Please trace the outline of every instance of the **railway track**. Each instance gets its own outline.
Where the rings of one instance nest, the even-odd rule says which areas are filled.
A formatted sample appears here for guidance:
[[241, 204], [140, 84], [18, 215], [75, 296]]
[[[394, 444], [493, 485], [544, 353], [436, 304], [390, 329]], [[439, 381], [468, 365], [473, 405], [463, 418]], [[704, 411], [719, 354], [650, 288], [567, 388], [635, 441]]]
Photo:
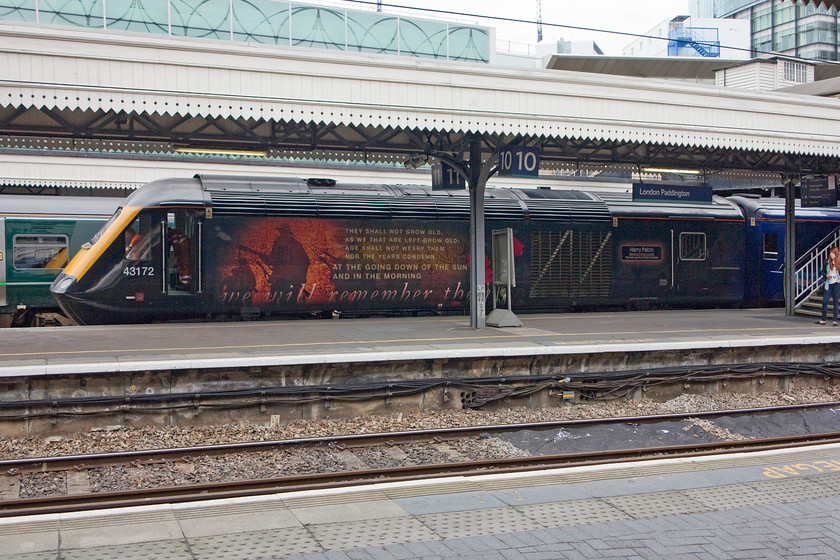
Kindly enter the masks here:
[[[0, 461], [0, 489], [0, 517], [161, 503], [180, 502], [335, 487], [446, 476], [503, 473], [671, 457], [685, 457], [798, 447], [817, 444], [840, 443], [840, 432], [790, 434], [750, 439], [702, 441], [631, 448], [597, 449], [567, 453], [527, 454], [513, 445], [501, 446], [505, 456], [487, 456], [487, 442], [516, 440], [526, 433], [550, 436], [575, 430], [622, 426], [674, 429], [675, 425], [695, 426], [733, 418], [827, 410], [840, 407], [840, 402], [755, 409], [494, 426], [355, 435], [115, 453], [5, 460]], [[90, 482], [103, 472], [114, 471], [137, 475], [154, 470], [193, 475], [198, 465], [209, 461], [222, 466], [215, 481], [167, 484], [165, 476], [161, 484], [128, 488], [106, 488]], [[236, 466], [243, 456], [287, 463], [271, 475], [236, 478]], [[46, 495], [27, 496], [21, 479], [38, 476], [65, 480], [65, 489]]]

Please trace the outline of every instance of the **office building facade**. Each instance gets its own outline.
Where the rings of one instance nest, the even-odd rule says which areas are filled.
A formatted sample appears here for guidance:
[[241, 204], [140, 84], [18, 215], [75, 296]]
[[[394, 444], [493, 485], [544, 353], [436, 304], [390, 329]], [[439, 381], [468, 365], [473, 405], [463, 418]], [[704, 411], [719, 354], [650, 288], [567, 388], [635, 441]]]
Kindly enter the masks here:
[[838, 53], [838, 21], [837, 10], [817, 7], [812, 3], [805, 5], [787, 0], [693, 0], [691, 5], [692, 15], [701, 18], [724, 18], [747, 19], [751, 24], [751, 40], [752, 56], [759, 56], [770, 52], [805, 58], [819, 60], [840, 60]]
[[491, 63], [494, 54], [495, 30], [485, 27], [410, 17], [279, 0], [0, 0], [0, 22], [77, 27], [107, 31], [187, 37], [366, 53], [382, 54], [483, 63]]

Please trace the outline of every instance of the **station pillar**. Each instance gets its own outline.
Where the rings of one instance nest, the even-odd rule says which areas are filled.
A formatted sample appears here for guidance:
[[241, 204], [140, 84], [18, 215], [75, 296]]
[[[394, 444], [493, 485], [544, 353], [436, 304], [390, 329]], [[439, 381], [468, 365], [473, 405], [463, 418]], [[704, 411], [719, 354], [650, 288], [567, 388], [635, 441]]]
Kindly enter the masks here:
[[480, 137], [474, 137], [470, 140], [469, 171], [468, 185], [470, 200], [470, 279], [471, 287], [470, 310], [470, 327], [478, 329], [484, 329], [486, 321], [485, 264], [485, 238], [484, 197], [487, 180], [489, 174], [485, 172], [482, 160]]

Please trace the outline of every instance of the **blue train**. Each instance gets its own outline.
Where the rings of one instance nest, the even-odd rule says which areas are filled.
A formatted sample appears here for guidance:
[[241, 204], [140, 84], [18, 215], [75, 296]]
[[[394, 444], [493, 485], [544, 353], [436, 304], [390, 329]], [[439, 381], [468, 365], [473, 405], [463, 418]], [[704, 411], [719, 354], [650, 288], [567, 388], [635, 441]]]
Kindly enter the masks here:
[[[277, 179], [198, 175], [190, 179], [158, 180], [136, 190], [50, 286], [64, 313], [81, 324], [142, 322], [239, 316], [259, 317], [338, 312], [357, 314], [408, 312], [459, 312], [469, 308], [469, 205], [467, 192], [438, 192], [426, 187], [336, 183], [330, 180]], [[540, 189], [490, 189], [485, 198], [487, 239], [493, 229], [513, 228], [517, 285], [510, 295], [514, 311], [546, 311], [619, 307], [778, 305], [783, 301], [782, 275], [784, 236], [784, 201], [743, 196], [715, 197], [709, 203], [635, 203], [630, 194]], [[798, 241], [803, 250], [840, 226], [840, 209], [814, 211], [798, 209]]]
[[[746, 281], [744, 299], [749, 303], [758, 304], [767, 303], [780, 303], [784, 301], [783, 275], [785, 266], [784, 257], [785, 235], [785, 204], [783, 199], [775, 198], [750, 197], [742, 195], [729, 197], [729, 201], [741, 208], [745, 218], [745, 268], [744, 273]], [[796, 254], [798, 259], [831, 236], [835, 237], [840, 223], [840, 208], [801, 208], [797, 200], [795, 232]]]

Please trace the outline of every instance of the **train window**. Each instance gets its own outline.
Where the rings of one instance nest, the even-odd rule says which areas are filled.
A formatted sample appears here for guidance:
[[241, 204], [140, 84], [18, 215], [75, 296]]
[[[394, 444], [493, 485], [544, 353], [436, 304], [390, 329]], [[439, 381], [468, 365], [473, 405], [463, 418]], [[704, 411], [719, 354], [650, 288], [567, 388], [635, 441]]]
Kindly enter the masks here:
[[65, 267], [68, 261], [69, 248], [67, 235], [16, 235], [13, 240], [13, 260], [15, 269], [61, 269]]
[[122, 210], [122, 206], [116, 210], [116, 212], [109, 219], [96, 233], [89, 242], [91, 246], [95, 244], [102, 236], [106, 230], [110, 227], [120, 214]]
[[778, 250], [778, 235], [774, 233], [764, 233], [764, 259], [771, 260], [777, 260], [779, 255]]
[[125, 258], [131, 260], [149, 260], [151, 257], [152, 236], [150, 215], [141, 213], [126, 229], [124, 233], [125, 251]]
[[707, 259], [706, 240], [706, 233], [684, 232], [680, 234], [680, 259], [686, 261], [701, 261]]
[[169, 267], [168, 276], [168, 287], [170, 293], [187, 293], [191, 291], [192, 285], [191, 241], [190, 234], [193, 228], [193, 214], [183, 210], [167, 213], [167, 243], [169, 250], [167, 261]]

